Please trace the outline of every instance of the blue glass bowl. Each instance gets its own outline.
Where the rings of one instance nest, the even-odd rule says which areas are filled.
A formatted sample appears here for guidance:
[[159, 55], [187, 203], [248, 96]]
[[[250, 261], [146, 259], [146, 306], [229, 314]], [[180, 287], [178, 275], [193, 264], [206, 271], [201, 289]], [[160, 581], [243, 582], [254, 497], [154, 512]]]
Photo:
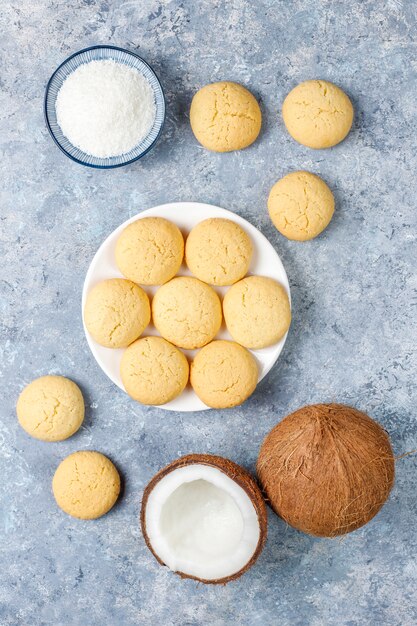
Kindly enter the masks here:
[[[165, 118], [165, 98], [160, 82], [151, 67], [139, 56], [127, 50], [116, 47], [99, 45], [80, 50], [66, 59], [53, 73], [47, 84], [44, 103], [44, 111], [47, 127], [53, 139], [59, 148], [70, 158], [76, 162], [89, 167], [105, 169], [118, 167], [129, 164], [139, 159], [147, 153], [156, 142], [162, 131]], [[152, 128], [143, 141], [130, 151], [118, 156], [106, 158], [100, 158], [89, 155], [71, 144], [64, 135], [57, 121], [55, 104], [58, 92], [66, 78], [80, 65], [96, 60], [105, 60], [110, 59], [136, 69], [148, 80], [154, 92], [156, 111], [156, 117]]]

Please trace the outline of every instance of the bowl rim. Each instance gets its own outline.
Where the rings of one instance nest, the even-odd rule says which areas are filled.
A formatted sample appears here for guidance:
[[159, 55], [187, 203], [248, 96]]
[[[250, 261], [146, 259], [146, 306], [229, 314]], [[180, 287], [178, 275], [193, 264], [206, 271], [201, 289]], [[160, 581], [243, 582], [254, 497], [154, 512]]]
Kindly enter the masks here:
[[[84, 48], [77, 51], [68, 56], [54, 71], [50, 77], [46, 85], [43, 106], [44, 117], [47, 128], [54, 142], [65, 155], [73, 161], [81, 165], [97, 169], [112, 169], [122, 167], [131, 164], [140, 159], [148, 153], [158, 140], [164, 127], [166, 115], [166, 100], [163, 88], [158, 76], [154, 70], [142, 57], [135, 53], [122, 47], [110, 45], [101, 44]], [[117, 50], [137, 58], [153, 73], [161, 91], [163, 106], [163, 119], [158, 133], [153, 141], [143, 152], [126, 162], [108, 165], [101, 165], [85, 162], [70, 154], [61, 144], [56, 137], [51, 127], [48, 115], [47, 108], [48, 97], [51, 84], [57, 72], [73, 58], [83, 53], [97, 49], [104, 49]]]

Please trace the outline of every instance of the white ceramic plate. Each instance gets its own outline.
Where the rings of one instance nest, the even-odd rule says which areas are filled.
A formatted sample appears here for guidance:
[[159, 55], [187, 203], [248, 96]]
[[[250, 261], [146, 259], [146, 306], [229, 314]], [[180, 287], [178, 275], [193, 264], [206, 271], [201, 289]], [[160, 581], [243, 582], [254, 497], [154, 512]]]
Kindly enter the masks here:
[[[82, 311], [84, 308], [87, 294], [99, 282], [107, 278], [122, 277], [115, 263], [114, 256], [116, 242], [122, 230], [130, 223], [144, 217], [152, 216], [165, 218], [175, 223], [185, 236], [199, 222], [205, 219], [219, 217], [231, 220], [239, 224], [250, 236], [254, 247], [254, 252], [249, 273], [268, 276], [277, 280], [284, 286], [290, 299], [289, 283], [284, 267], [277, 253], [265, 236], [246, 220], [230, 211], [211, 205], [193, 202], [178, 202], [161, 205], [144, 211], [121, 224], [102, 244], [95, 255], [88, 270], [84, 284], [82, 298]], [[97, 344], [89, 334], [84, 323], [84, 328], [89, 346], [97, 362], [109, 378], [120, 388], [125, 391], [120, 375], [120, 365], [123, 349], [110, 349]], [[189, 385], [184, 392], [174, 400], [160, 407], [167, 410], [180, 411], [196, 411], [209, 409], [197, 396]], [[252, 351], [259, 365], [259, 381], [263, 379], [277, 360], [283, 348], [287, 334], [279, 343], [264, 349]], [[223, 324], [216, 338], [232, 339]], [[156, 330], [151, 324], [143, 335], [157, 335]], [[157, 287], [145, 287], [145, 291], [151, 296], [155, 293]], [[217, 293], [222, 297], [229, 287], [216, 288]], [[181, 275], [190, 275], [189, 270], [183, 265], [179, 273]], [[196, 351], [184, 351], [191, 360]]]

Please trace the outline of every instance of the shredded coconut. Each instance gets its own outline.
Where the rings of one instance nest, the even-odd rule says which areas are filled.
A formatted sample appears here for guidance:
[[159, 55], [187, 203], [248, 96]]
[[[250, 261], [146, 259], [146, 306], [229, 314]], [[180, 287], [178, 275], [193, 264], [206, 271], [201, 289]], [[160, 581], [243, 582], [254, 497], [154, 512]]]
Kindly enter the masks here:
[[63, 132], [71, 144], [93, 157], [106, 158], [127, 153], [141, 142], [152, 128], [156, 114], [156, 108], [153, 90], [147, 79], [138, 70], [112, 60], [90, 61], [78, 67], [64, 82], [57, 95], [56, 106], [57, 121]]

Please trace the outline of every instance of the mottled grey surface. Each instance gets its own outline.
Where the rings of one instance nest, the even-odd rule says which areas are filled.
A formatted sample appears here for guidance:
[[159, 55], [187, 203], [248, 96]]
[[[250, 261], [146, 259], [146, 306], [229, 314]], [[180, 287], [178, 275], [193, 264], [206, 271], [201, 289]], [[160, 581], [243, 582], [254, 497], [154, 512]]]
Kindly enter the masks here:
[[[1, 374], [2, 378], [0, 620], [1, 626], [206, 626], [240, 625], [327, 626], [414, 626], [417, 622], [416, 454], [398, 461], [396, 486], [384, 510], [366, 527], [341, 540], [317, 540], [288, 528], [271, 513], [267, 546], [255, 567], [240, 580], [225, 587], [206, 587], [181, 579], [157, 565], [145, 546], [137, 521], [143, 487], [159, 468], [183, 453], [208, 451], [226, 456], [253, 470], [260, 442], [269, 429], [284, 415], [308, 402], [338, 400], [370, 412], [390, 433], [397, 456], [417, 447], [416, 392], [416, 200], [417, 194], [416, 17], [414, 0], [378, 2], [205, 0], [198, 2], [75, 0], [5, 0], [0, 16], [1, 261]], [[247, 404], [234, 410], [179, 415], [137, 405], [105, 378], [90, 354], [82, 331], [80, 301], [83, 279], [94, 252], [105, 237], [131, 214], [160, 203], [181, 200], [204, 201], [232, 209], [256, 225], [276, 247], [290, 276], [295, 319], [281, 359]], [[114, 171], [94, 171], [70, 162], [53, 144], [44, 125], [42, 110], [43, 89], [51, 72], [68, 54], [94, 43], [112, 43], [138, 52], [157, 70], [167, 94], [168, 118], [160, 143], [142, 162]], [[193, 138], [188, 121], [189, 101], [197, 88], [216, 79], [232, 79], [247, 85], [260, 100], [265, 120], [259, 141], [245, 151], [221, 155], [205, 151]], [[333, 80], [348, 92], [356, 109], [354, 129], [344, 143], [331, 150], [315, 152], [296, 144], [284, 130], [279, 109], [285, 94], [300, 81], [316, 77]], [[115, 461], [125, 480], [124, 496], [110, 514], [95, 522], [75, 521], [57, 509], [50, 491], [51, 478], [58, 463], [68, 453], [82, 448], [100, 449]], [[315, 241], [301, 244], [284, 240], [272, 227], [265, 208], [269, 187], [286, 172], [304, 167], [323, 176], [335, 193], [338, 207], [329, 229]], [[81, 385], [88, 409], [84, 428], [68, 441], [51, 445], [31, 439], [16, 425], [15, 402], [22, 387], [34, 377], [47, 373], [67, 374]]]

